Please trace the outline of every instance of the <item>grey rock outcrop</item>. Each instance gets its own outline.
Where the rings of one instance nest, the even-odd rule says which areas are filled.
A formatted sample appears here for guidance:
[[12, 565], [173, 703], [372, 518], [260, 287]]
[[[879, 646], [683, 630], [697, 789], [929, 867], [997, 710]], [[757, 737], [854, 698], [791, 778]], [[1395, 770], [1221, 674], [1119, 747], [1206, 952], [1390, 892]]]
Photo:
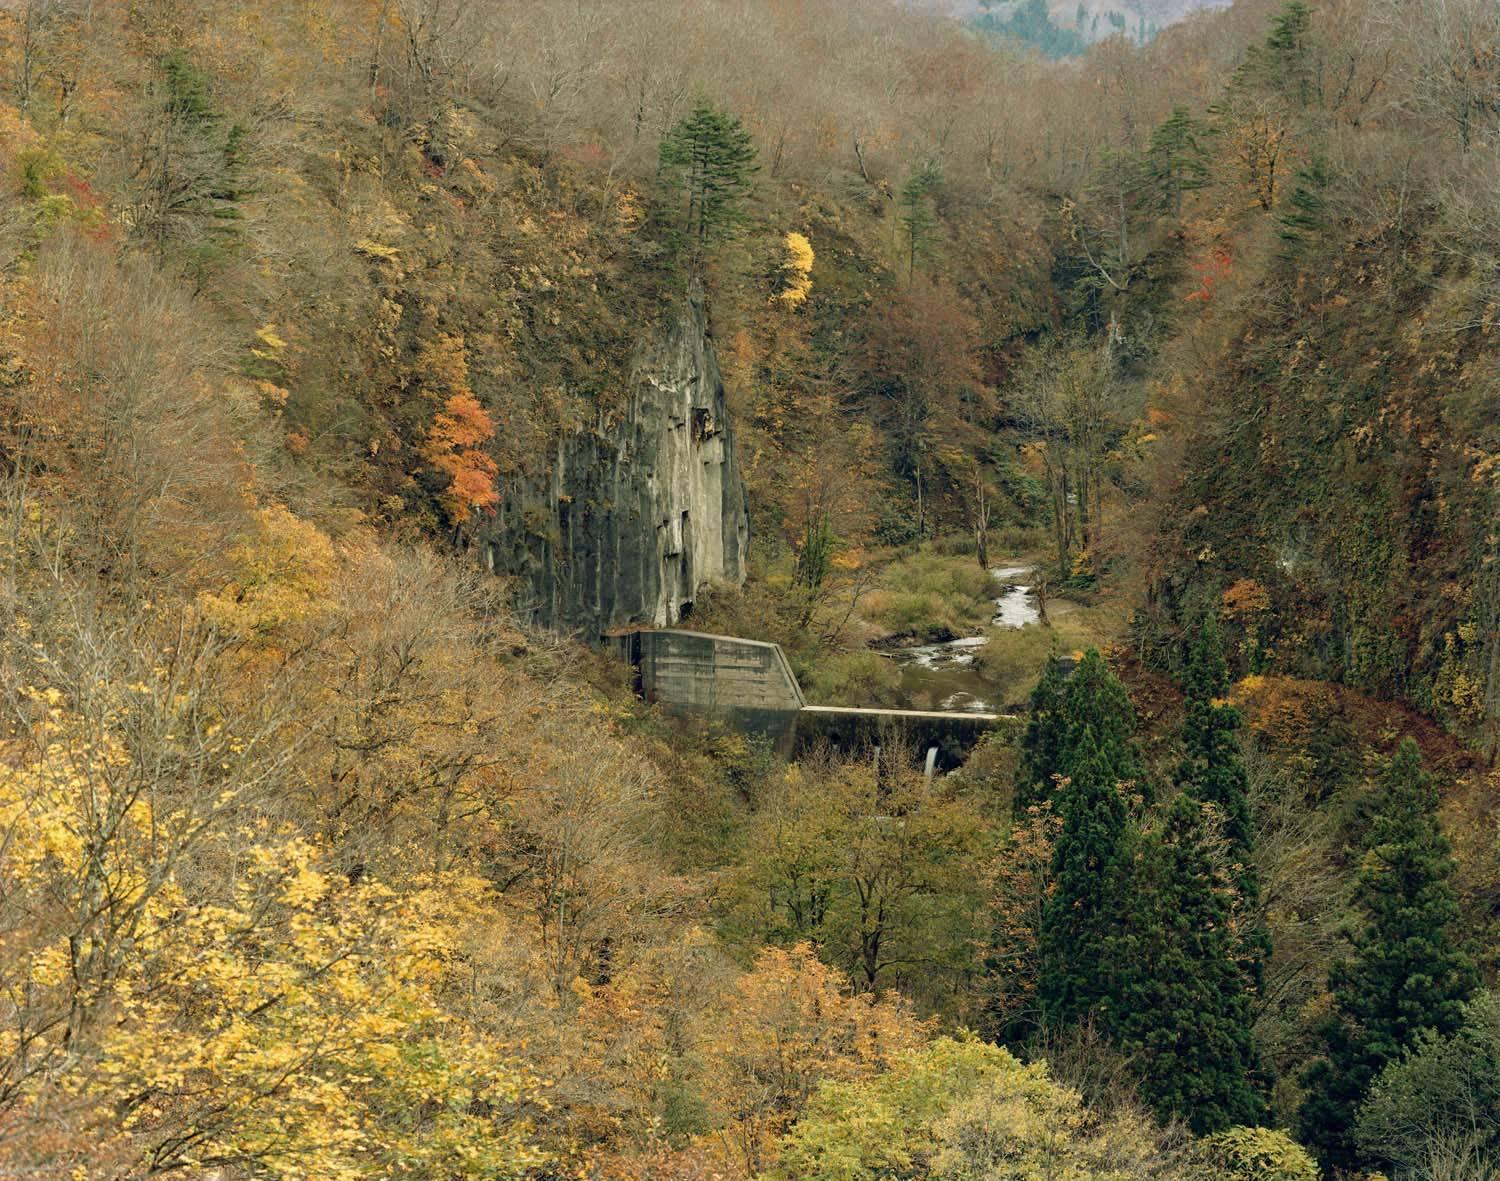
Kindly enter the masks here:
[[697, 593], [708, 583], [742, 584], [748, 543], [748, 510], [721, 376], [701, 298], [691, 298], [665, 338], [644, 351], [634, 371], [629, 401], [622, 415], [560, 439], [547, 475], [504, 491], [502, 507], [478, 537], [482, 558], [491, 571], [517, 578], [520, 613], [532, 623], [580, 635], [592, 642], [609, 629], [636, 624], [672, 625], [688, 616]]

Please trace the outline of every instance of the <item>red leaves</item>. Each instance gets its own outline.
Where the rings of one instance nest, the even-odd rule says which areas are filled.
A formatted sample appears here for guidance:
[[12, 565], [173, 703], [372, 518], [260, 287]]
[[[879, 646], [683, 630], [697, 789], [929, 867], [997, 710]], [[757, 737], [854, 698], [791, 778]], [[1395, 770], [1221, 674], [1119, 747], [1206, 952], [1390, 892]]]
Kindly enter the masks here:
[[1185, 297], [1189, 302], [1208, 302], [1212, 300], [1218, 284], [1232, 273], [1232, 260], [1228, 249], [1222, 246], [1215, 248], [1198, 261], [1192, 264], [1195, 273], [1199, 279], [1199, 286]]

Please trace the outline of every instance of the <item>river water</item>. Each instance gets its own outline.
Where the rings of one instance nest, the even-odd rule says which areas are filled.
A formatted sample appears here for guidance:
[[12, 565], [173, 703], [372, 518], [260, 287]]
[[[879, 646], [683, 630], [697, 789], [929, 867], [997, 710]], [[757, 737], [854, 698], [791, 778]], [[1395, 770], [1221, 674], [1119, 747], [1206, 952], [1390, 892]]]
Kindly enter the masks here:
[[[978, 713], [995, 712], [1002, 707], [984, 696], [992, 690], [980, 677], [976, 664], [976, 653], [988, 642], [985, 634], [941, 643], [914, 645], [892, 650], [891, 655], [901, 669], [901, 682], [906, 708]], [[1024, 566], [1000, 566], [989, 571], [996, 584], [995, 609], [991, 627], [1020, 628], [1039, 622], [1038, 608], [1030, 587], [1022, 581], [1031, 575], [1031, 568]]]

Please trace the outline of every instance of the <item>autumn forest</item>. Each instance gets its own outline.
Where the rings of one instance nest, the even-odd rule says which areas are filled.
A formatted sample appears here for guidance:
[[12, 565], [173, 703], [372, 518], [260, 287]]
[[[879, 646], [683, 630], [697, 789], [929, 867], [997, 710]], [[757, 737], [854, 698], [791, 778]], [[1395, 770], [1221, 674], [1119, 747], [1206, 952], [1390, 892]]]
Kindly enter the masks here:
[[[1494, 0], [1240, 0], [1223, 6], [808, 0], [12, 0], [0, 5], [0, 1179], [295, 1181], [1495, 1181], [1500, 1165], [1500, 11]], [[661, 626], [776, 644], [809, 703], [979, 718], [980, 736], [941, 761], [890, 728], [877, 744], [782, 739], [719, 710], [654, 701], [610, 638]]]

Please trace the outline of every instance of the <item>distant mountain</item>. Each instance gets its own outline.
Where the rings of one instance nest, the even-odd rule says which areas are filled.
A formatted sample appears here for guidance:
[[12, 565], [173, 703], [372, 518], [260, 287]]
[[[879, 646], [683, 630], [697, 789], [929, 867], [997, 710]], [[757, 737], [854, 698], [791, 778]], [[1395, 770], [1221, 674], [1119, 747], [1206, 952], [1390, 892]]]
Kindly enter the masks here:
[[1233, 0], [917, 0], [925, 6], [938, 8], [983, 30], [1031, 45], [1054, 59], [1083, 53], [1091, 44], [1120, 33], [1139, 43], [1149, 40], [1163, 28], [1199, 10], [1227, 7]]

